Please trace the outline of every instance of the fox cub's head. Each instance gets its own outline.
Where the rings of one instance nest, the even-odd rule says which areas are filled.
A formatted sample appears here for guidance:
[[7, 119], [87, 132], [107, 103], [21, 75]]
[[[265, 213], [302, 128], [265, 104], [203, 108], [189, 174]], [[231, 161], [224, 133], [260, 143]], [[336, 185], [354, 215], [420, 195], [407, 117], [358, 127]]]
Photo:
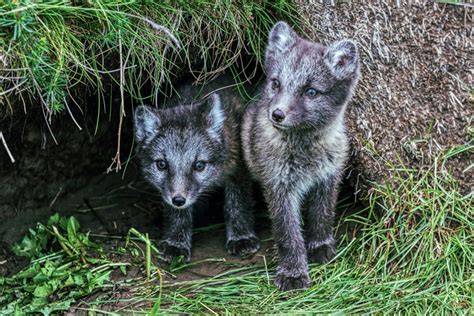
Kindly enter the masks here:
[[222, 109], [220, 97], [216, 94], [212, 94], [206, 101], [189, 105], [183, 105], [172, 108], [160, 110], [147, 106], [140, 106], [135, 111], [134, 121], [138, 155], [141, 161], [144, 176], [152, 185], [161, 191], [164, 201], [175, 208], [187, 208], [195, 202], [200, 194], [214, 184], [220, 175], [225, 158], [224, 139], [224, 114]]
[[343, 110], [350, 97], [359, 75], [359, 60], [358, 51], [355, 43], [349, 40], [336, 41], [328, 47], [300, 38], [289, 25], [284, 22], [277, 22], [269, 33], [268, 45], [266, 50], [265, 63], [267, 78], [264, 95], [265, 103], [268, 107], [268, 118], [277, 129], [320, 129], [335, 120]]

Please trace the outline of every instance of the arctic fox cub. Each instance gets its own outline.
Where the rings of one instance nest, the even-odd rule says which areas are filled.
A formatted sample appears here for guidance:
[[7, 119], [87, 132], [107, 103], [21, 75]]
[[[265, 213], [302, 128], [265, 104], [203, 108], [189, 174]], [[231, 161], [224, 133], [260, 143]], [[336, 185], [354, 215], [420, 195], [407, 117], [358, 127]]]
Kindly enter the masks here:
[[[302, 39], [285, 22], [278, 22], [271, 30], [265, 57], [267, 80], [262, 88], [259, 100], [247, 108], [242, 126], [242, 141], [245, 159], [251, 174], [261, 185], [272, 220], [274, 237], [279, 253], [279, 262], [275, 283], [280, 290], [290, 290], [309, 287], [311, 282], [308, 272], [308, 260], [326, 263], [336, 255], [333, 233], [333, 220], [338, 188], [348, 154], [348, 144], [344, 124], [344, 112], [359, 78], [359, 60], [357, 46], [350, 40], [337, 41], [328, 47]], [[301, 216], [305, 218], [303, 231]]]
[[[169, 261], [175, 256], [182, 256], [189, 261], [191, 254], [192, 220], [193, 205], [200, 196], [218, 186], [223, 186], [225, 193], [225, 210], [227, 238], [226, 246], [230, 254], [242, 256], [253, 254], [261, 247], [254, 231], [253, 206], [250, 189], [251, 181], [244, 164], [240, 142], [240, 124], [243, 113], [243, 103], [238, 94], [230, 89], [225, 89], [219, 93], [213, 93], [206, 99], [201, 101], [176, 99], [175, 106], [162, 109], [142, 105], [136, 109], [134, 118], [137, 147], [137, 155], [141, 163], [141, 169], [148, 182], [160, 191], [165, 205], [165, 216], [164, 235], [159, 247], [165, 259]], [[182, 89], [195, 96], [198, 87], [190, 86]]]

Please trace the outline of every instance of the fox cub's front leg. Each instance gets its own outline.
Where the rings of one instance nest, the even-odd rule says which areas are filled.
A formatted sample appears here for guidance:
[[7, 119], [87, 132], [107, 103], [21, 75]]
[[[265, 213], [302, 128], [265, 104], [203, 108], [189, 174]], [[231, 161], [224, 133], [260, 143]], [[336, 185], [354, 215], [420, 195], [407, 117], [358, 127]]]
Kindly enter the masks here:
[[183, 256], [185, 261], [189, 261], [191, 256], [192, 230], [192, 207], [184, 209], [176, 209], [172, 207], [166, 207], [164, 217], [165, 217], [164, 226], [164, 233], [161, 241], [159, 242], [158, 247], [165, 261], [170, 262], [175, 257]]
[[305, 226], [308, 257], [311, 262], [326, 263], [330, 261], [336, 254], [335, 244], [336, 244], [333, 234], [334, 210], [337, 198], [337, 193], [338, 181], [335, 176], [325, 181], [321, 181], [315, 184], [308, 194], [305, 202], [306, 218]]
[[311, 285], [311, 280], [308, 273], [307, 254], [303, 237], [301, 230], [300, 209], [298, 199], [286, 190], [278, 187], [275, 191], [266, 193], [266, 200], [269, 206], [272, 221], [275, 240], [278, 248], [279, 260], [275, 282], [275, 284], [280, 290], [285, 291], [306, 288]]
[[251, 192], [252, 184], [249, 179], [250, 177], [243, 166], [238, 172], [227, 181], [225, 189], [225, 212], [227, 236], [226, 248], [230, 254], [238, 256], [246, 256], [256, 253], [260, 248], [260, 243], [254, 231], [254, 214], [253, 216], [254, 205]]

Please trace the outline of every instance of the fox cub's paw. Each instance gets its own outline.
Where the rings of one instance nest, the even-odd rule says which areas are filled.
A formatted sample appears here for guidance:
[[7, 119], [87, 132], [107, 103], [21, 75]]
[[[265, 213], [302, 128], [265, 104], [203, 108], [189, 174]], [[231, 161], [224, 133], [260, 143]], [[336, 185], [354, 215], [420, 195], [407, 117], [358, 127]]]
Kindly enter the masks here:
[[163, 258], [166, 262], [170, 263], [174, 257], [182, 256], [184, 261], [186, 262], [190, 261], [191, 253], [191, 248], [182, 243], [170, 240], [164, 240], [158, 243], [158, 249]]
[[260, 243], [259, 239], [255, 236], [243, 238], [237, 239], [231, 239], [227, 241], [226, 246], [227, 249], [230, 254], [235, 256], [246, 257], [251, 255], [257, 252], [260, 248]]
[[330, 261], [335, 257], [336, 253], [335, 245], [331, 243], [332, 244], [325, 244], [321, 245], [321, 243], [315, 242], [310, 242], [307, 247], [308, 257], [308, 258], [310, 262], [321, 263], [327, 263]]
[[282, 291], [286, 291], [299, 290], [307, 288], [311, 286], [311, 280], [309, 276], [308, 272], [295, 273], [292, 271], [278, 271], [275, 280], [275, 284], [278, 289]]

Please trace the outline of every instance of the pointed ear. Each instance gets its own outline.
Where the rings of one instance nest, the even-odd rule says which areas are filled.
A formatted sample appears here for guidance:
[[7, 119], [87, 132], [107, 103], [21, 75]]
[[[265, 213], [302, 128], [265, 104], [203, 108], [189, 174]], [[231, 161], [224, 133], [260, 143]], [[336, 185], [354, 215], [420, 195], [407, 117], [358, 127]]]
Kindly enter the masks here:
[[218, 138], [222, 136], [224, 128], [225, 115], [223, 110], [220, 96], [216, 93], [212, 93], [205, 102], [207, 102], [207, 108], [208, 110], [206, 119], [207, 123], [207, 130], [209, 134], [212, 138]]
[[332, 73], [336, 78], [340, 80], [347, 79], [356, 75], [359, 67], [359, 57], [358, 50], [356, 45], [353, 41], [349, 40], [342, 40], [333, 43], [327, 50], [324, 57], [326, 65], [327, 65]]
[[135, 137], [138, 142], [143, 142], [147, 143], [153, 138], [160, 126], [160, 120], [157, 113], [155, 109], [149, 106], [140, 106], [135, 109], [134, 117]]
[[270, 59], [274, 59], [278, 57], [278, 55], [283, 53], [290, 49], [296, 42], [297, 38], [297, 34], [295, 32], [286, 22], [280, 21], [275, 24], [272, 28], [269, 34], [268, 40], [268, 44], [266, 50], [266, 57], [267, 61]]

